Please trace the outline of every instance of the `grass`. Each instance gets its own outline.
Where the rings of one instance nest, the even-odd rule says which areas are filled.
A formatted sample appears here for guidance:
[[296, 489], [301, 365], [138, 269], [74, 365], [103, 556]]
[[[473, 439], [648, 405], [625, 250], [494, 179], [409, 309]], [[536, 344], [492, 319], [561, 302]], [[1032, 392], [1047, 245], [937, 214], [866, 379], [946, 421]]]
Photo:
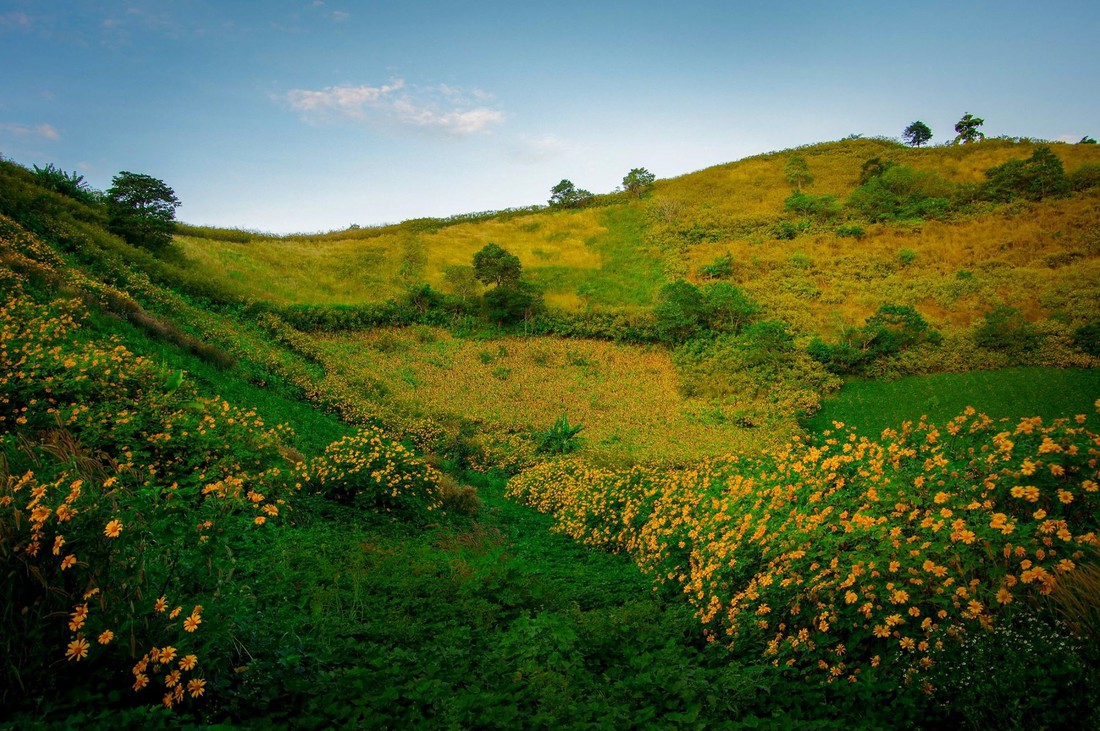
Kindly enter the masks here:
[[[426, 282], [446, 292], [445, 267], [470, 264], [473, 253], [491, 241], [518, 255], [529, 279], [544, 288], [548, 305], [569, 310], [649, 308], [667, 278], [695, 278], [699, 267], [728, 252], [734, 257], [733, 280], [761, 303], [767, 315], [789, 321], [800, 333], [832, 338], [846, 325], [859, 323], [884, 303], [914, 305], [932, 324], [947, 330], [966, 328], [999, 303], [1014, 306], [1034, 320], [1059, 312], [1076, 325], [1100, 318], [1100, 253], [1093, 234], [1100, 223], [1100, 198], [1095, 191], [1060, 200], [1004, 206], [946, 220], [901, 224], [862, 224], [867, 236], [860, 240], [838, 237], [834, 229], [844, 221], [817, 225], [788, 242], [771, 235], [773, 224], [787, 217], [782, 208], [790, 190], [782, 171], [793, 150], [757, 156], [658, 182], [646, 198], [589, 209], [522, 212], [439, 226], [417, 222], [308, 237], [249, 237], [231, 230], [219, 241], [209, 229], [176, 239], [188, 259], [221, 286], [241, 297], [284, 304], [355, 304], [399, 296], [410, 283]], [[806, 192], [846, 197], [856, 187], [863, 162], [875, 156], [936, 173], [951, 182], [980, 183], [987, 168], [1032, 154], [1035, 143], [992, 140], [973, 145], [914, 149], [884, 140], [856, 139], [799, 148], [816, 180]], [[1100, 159], [1096, 146], [1052, 143], [1067, 172]], [[796, 253], [809, 258], [810, 266], [791, 266]], [[905, 249], [913, 253], [908, 264], [899, 254]]]
[[706, 423], [707, 402], [680, 396], [678, 377], [667, 350], [594, 341], [512, 337], [489, 341], [464, 340], [437, 329], [417, 328], [327, 336], [319, 340], [326, 368], [342, 377], [362, 394], [373, 393], [376, 398], [403, 413], [454, 414], [525, 433], [545, 430], [564, 412], [572, 424], [583, 424], [584, 451], [630, 459], [679, 461], [735, 451], [756, 451], [766, 444], [776, 444], [795, 432], [793, 420], [788, 432], [744, 429], [728, 424]]
[[965, 373], [949, 373], [910, 377], [887, 381], [850, 380], [837, 395], [824, 401], [820, 412], [807, 422], [807, 427], [815, 433], [831, 429], [833, 422], [841, 422], [872, 438], [886, 429], [899, 427], [903, 421], [916, 421], [924, 414], [934, 423], [946, 423], [970, 405], [993, 418], [1016, 419], [1038, 415], [1047, 420], [1077, 414], [1087, 414], [1094, 421], [1096, 416], [1093, 404], [1100, 396], [1100, 369], [1063, 369], [1030, 367]]

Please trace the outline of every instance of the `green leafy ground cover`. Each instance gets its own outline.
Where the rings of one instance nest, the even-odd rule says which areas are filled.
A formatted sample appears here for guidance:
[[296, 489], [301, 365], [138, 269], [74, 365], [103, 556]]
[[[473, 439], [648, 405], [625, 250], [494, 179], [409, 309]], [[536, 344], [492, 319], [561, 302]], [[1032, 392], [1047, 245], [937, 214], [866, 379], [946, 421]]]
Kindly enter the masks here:
[[905, 421], [916, 421], [926, 415], [933, 423], [944, 423], [970, 406], [994, 418], [1019, 419], [1026, 416], [1040, 416], [1047, 420], [1067, 415], [1084, 414], [1095, 420], [1093, 404], [1100, 393], [1100, 370], [1089, 369], [1022, 368], [913, 376], [890, 381], [854, 379], [846, 383], [837, 394], [823, 401], [821, 410], [806, 422], [807, 428], [815, 432], [831, 429], [833, 422], [841, 422], [872, 438], [888, 428], [895, 428]]

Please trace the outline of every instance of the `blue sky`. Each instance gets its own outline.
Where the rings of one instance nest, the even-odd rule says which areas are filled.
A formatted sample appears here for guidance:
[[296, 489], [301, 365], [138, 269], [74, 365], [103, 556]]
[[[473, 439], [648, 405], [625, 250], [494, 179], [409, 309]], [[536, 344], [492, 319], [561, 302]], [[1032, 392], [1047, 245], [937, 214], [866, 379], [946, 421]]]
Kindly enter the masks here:
[[986, 119], [985, 133], [1069, 140], [1100, 136], [1100, 3], [1092, 2], [735, 2], [523, 2], [291, 0], [272, 2], [0, 0], [0, 153], [25, 165], [50, 163], [82, 173], [93, 186], [104, 189], [121, 169], [150, 174], [170, 184], [184, 203], [177, 215], [186, 222], [285, 232], [323, 230], [542, 203], [562, 177], [594, 192], [612, 191], [630, 168], [642, 166], [666, 178], [757, 153], [854, 134], [896, 136], [916, 118], [932, 126], [935, 144], [952, 138], [954, 122], [966, 111]]

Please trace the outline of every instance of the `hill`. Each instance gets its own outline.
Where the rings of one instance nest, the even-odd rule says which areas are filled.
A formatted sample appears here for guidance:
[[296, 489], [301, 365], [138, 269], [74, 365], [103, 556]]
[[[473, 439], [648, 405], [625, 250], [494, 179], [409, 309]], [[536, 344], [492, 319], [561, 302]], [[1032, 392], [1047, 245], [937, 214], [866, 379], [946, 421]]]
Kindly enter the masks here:
[[[106, 210], [93, 194], [51, 189], [40, 174], [0, 160], [0, 565], [8, 579], [0, 596], [0, 723], [15, 727], [257, 725], [450, 728], [581, 727], [719, 728], [1042, 727], [1095, 724], [1100, 690], [1097, 427], [1096, 196], [1090, 147], [995, 141], [959, 148], [911, 151], [879, 140], [851, 140], [754, 158], [659, 184], [646, 197], [604, 196], [582, 210], [527, 210], [291, 239], [184, 227], [174, 246], [151, 250], [110, 234]], [[490, 294], [445, 292], [446, 266], [466, 266], [489, 232], [520, 257], [527, 281], [546, 287], [550, 307], [494, 312]], [[818, 422], [799, 423], [846, 379], [857, 378]], [[799, 155], [814, 178], [793, 192], [784, 172]], [[972, 408], [974, 397], [996, 406], [994, 418]], [[980, 377], [922, 375], [984, 369]]]
[[[769, 313], [791, 322], [800, 332], [829, 336], [873, 313], [884, 302], [913, 305], [937, 327], [966, 327], [998, 303], [1017, 307], [1033, 320], [1057, 311], [1084, 322], [1098, 313], [1079, 311], [1085, 302], [1096, 302], [1098, 209], [1095, 189], [1063, 200], [1017, 201], [1007, 206], [972, 200], [940, 215], [869, 222], [864, 214], [840, 209], [824, 218], [784, 209], [792, 190], [783, 172], [792, 153], [804, 158], [814, 179], [807, 192], [844, 201], [857, 189], [867, 160], [906, 166], [950, 185], [973, 186], [985, 181], [985, 170], [1031, 156], [1040, 145], [1030, 141], [991, 140], [978, 144], [917, 149], [882, 140], [854, 139], [762, 155], [658, 182], [641, 201], [614, 194], [599, 197], [592, 207], [575, 210], [539, 210], [415, 220], [398, 225], [309, 236], [247, 238], [239, 232], [194, 229], [177, 240], [188, 258], [241, 297], [283, 304], [360, 304], [400, 296], [409, 285], [424, 282], [447, 292], [446, 267], [469, 265], [474, 252], [493, 241], [518, 256], [531, 280], [544, 288], [548, 304], [568, 310], [638, 310], [653, 306], [662, 285], [680, 277], [701, 281], [700, 268], [729, 253], [728, 279], [744, 287]], [[1052, 147], [1068, 173], [1100, 162], [1096, 146], [1056, 144]], [[969, 188], [954, 195], [975, 197]]]

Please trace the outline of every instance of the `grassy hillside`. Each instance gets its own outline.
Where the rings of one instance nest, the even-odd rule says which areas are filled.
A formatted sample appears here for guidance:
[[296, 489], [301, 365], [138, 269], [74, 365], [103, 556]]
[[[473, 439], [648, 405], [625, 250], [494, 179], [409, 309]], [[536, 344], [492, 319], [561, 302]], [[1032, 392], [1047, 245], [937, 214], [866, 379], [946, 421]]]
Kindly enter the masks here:
[[[791, 190], [783, 171], [792, 153], [804, 157], [815, 180], [806, 192], [845, 199], [857, 188], [864, 163], [874, 157], [934, 174], [951, 183], [977, 184], [988, 168], [1032, 155], [1035, 143], [993, 140], [971, 145], [914, 149], [886, 141], [855, 139], [758, 156], [657, 183], [642, 201], [609, 196], [590, 209], [509, 213], [474, 221], [417, 220], [394, 226], [279, 239], [259, 238], [242, 244], [234, 231], [219, 241], [217, 230], [178, 238], [187, 257], [242, 297], [281, 303], [359, 303], [397, 296], [410, 284], [424, 282], [448, 292], [445, 267], [469, 264], [474, 252], [492, 241], [517, 254], [531, 279], [545, 288], [548, 304], [566, 309], [646, 307], [652, 305], [662, 283], [683, 276], [697, 280], [699, 267], [728, 252], [732, 257], [731, 280], [745, 287], [771, 315], [790, 321], [802, 332], [831, 336], [846, 323], [856, 323], [886, 302], [915, 305], [931, 322], [944, 327], [965, 327], [996, 304], [1011, 304], [1035, 319], [1053, 312], [1066, 312], [1074, 321], [1095, 318], [1098, 246], [1095, 237], [1100, 207], [1095, 191], [1068, 199], [995, 206], [978, 203], [938, 221], [862, 224], [862, 239], [837, 236], [838, 228], [859, 223], [851, 212], [828, 222], [816, 221], [790, 239], [776, 238], [775, 224], [800, 219], [783, 209]], [[1100, 152], [1094, 145], [1053, 145], [1067, 172], [1100, 162]], [[1087, 296], [1072, 298], [1070, 293], [1083, 287]]]
[[[912, 150], [878, 140], [851, 140], [754, 158], [664, 182], [640, 201], [610, 196], [581, 211], [516, 211], [288, 239], [187, 227], [174, 248], [151, 251], [110, 234], [101, 205], [46, 189], [32, 172], [0, 160], [0, 569], [0, 727], [269, 725], [428, 728], [667, 728], [1096, 727], [1100, 696], [1097, 384], [1097, 188], [1009, 203], [970, 187], [989, 166], [1031, 155], [1033, 144], [995, 141], [963, 148]], [[783, 170], [794, 153], [806, 156], [815, 194], [854, 195], [866, 159], [886, 156], [939, 177], [901, 177], [942, 195], [921, 215], [871, 222], [852, 208], [793, 212]], [[463, 265], [489, 239], [515, 252], [549, 301], [550, 313], [498, 325], [473, 296], [440, 300], [414, 284], [447, 289], [447, 266]], [[1055, 147], [1070, 168], [1097, 155], [1084, 145]], [[856, 430], [797, 420], [823, 406], [819, 419], [847, 421]], [[682, 274], [701, 286], [658, 291]]]

